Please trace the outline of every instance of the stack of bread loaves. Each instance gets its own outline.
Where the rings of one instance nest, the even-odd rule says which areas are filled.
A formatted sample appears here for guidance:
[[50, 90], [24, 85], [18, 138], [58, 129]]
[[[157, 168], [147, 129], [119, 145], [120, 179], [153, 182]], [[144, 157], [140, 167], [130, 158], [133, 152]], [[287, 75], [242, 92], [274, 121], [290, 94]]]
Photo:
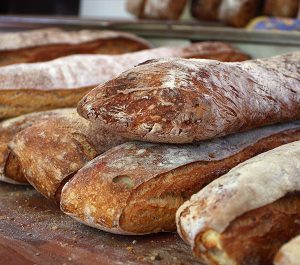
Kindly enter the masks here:
[[[45, 196], [60, 203], [62, 211], [84, 224], [114, 233], [125, 234], [142, 234], [176, 230], [175, 214], [177, 210], [177, 229], [182, 238], [191, 245], [195, 254], [206, 264], [272, 264], [273, 257], [282, 245], [300, 233], [299, 165], [300, 159], [300, 51], [272, 58], [234, 62], [185, 58], [197, 58], [229, 60], [233, 58], [240, 60], [248, 57], [223, 43], [200, 43], [181, 48], [161, 48], [121, 55], [110, 56], [96, 55], [91, 56], [78, 55], [41, 63], [15, 65], [2, 67], [3, 92], [11, 92], [13, 96], [7, 96], [1, 115], [5, 118], [35, 111], [45, 110], [5, 120], [0, 123], [0, 177], [3, 181], [22, 184], [29, 183]], [[62, 91], [71, 97], [83, 87], [85, 95], [78, 104], [77, 111], [73, 108], [50, 110], [58, 106], [63, 107], [69, 106]], [[18, 96], [29, 100], [34, 97], [30, 106], [22, 106]], [[20, 79], [16, 78], [14, 82], [4, 77], [20, 72]], [[52, 97], [51, 102], [45, 101], [48, 95]], [[97, 82], [102, 84], [90, 90]]]

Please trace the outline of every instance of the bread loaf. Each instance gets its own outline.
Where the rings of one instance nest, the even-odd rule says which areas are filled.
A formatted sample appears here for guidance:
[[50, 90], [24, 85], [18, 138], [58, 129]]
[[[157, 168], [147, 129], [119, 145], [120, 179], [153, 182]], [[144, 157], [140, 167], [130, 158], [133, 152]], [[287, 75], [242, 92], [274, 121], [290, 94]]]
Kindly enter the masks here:
[[255, 155], [283, 144], [300, 139], [300, 122], [265, 127], [249, 132], [237, 134], [192, 145], [168, 145], [137, 142], [129, 142], [113, 148], [94, 159], [80, 170], [63, 188], [61, 198], [61, 208], [64, 212], [77, 220], [90, 226], [114, 233], [127, 234], [141, 234], [175, 230], [175, 213], [179, 206], [193, 194], [215, 179], [222, 175], [241, 162]]
[[24, 32], [4, 33], [0, 34], [0, 66], [19, 63], [28, 63], [45, 61], [73, 54], [119, 54], [132, 52], [150, 48], [153, 47], [147, 41], [132, 34], [122, 32], [91, 30], [69, 31], [65, 31], [55, 28], [51, 28], [49, 29], [33, 30]]
[[59, 109], [55, 110], [47, 111], [23, 115], [19, 117], [6, 120], [0, 123], [0, 181], [16, 184], [28, 184], [28, 183], [22, 172], [18, 161], [14, 154], [9, 150], [8, 146], [9, 142], [13, 139], [16, 134], [24, 129], [47, 119], [55, 117], [60, 117], [65, 115], [70, 112], [74, 112], [74, 109]]
[[186, 143], [213, 138], [266, 125], [300, 118], [300, 51], [272, 58], [233, 63], [225, 63], [211, 60], [181, 59], [172, 59], [154, 60], [124, 72], [116, 78], [100, 85], [87, 94], [79, 103], [78, 108], [80, 115], [93, 122], [97, 123], [130, 139], [158, 142], [177, 143]]
[[297, 0], [266, 0], [264, 4], [264, 14], [269, 16], [280, 17], [296, 17], [299, 5], [299, 1]]
[[140, 18], [163, 19], [178, 19], [182, 13], [187, 2], [187, 0], [175, 0], [177, 1], [169, 0], [162, 0], [164, 1], [158, 0], [127, 0], [126, 5], [128, 11], [136, 16]]
[[274, 265], [299, 265], [300, 263], [300, 236], [297, 236], [287, 243], [282, 246], [277, 254], [276, 254], [274, 262]]
[[110, 79], [141, 62], [154, 58], [171, 57], [183, 57], [210, 58], [224, 60], [246, 60], [248, 56], [236, 50], [228, 44], [216, 42], [206, 42], [202, 43], [196, 43], [185, 47], [167, 48], [159, 48], [121, 55], [107, 56], [109, 55], [75, 55], [42, 63], [12, 65], [0, 68], [0, 120], [5, 118], [17, 116], [26, 113], [43, 110], [52, 109], [63, 107], [72, 107], [76, 106], [79, 100], [90, 90], [97, 85]]
[[237, 27], [242, 27], [246, 26], [248, 22], [258, 14], [259, 9], [261, 1], [259, 0], [222, 0], [222, 2], [220, 5], [218, 12], [218, 16], [220, 20], [225, 22], [227, 24]]
[[276, 148], [248, 160], [234, 168], [226, 174], [208, 185], [198, 193], [192, 196], [190, 200], [182, 205], [177, 212], [177, 227], [181, 237], [191, 245], [194, 252], [205, 264], [243, 264], [268, 265], [272, 263], [275, 254], [281, 245], [300, 233], [300, 185], [299, 171], [300, 159], [300, 140]]
[[19, 132], [9, 144], [10, 150], [16, 157], [19, 162], [22, 172], [30, 184], [46, 197], [50, 199], [59, 199], [59, 193], [60, 185], [75, 173], [89, 161], [101, 153], [114, 146], [124, 142], [124, 139], [106, 131], [92, 124], [78, 115], [75, 109], [71, 109], [59, 117], [50, 118], [45, 121], [41, 122]]
[[192, 16], [200, 20], [209, 21], [217, 21], [218, 19], [218, 13], [219, 7], [222, 1], [223, 0], [212, 0], [208, 1], [204, 0], [192, 0], [191, 8], [191, 12]]

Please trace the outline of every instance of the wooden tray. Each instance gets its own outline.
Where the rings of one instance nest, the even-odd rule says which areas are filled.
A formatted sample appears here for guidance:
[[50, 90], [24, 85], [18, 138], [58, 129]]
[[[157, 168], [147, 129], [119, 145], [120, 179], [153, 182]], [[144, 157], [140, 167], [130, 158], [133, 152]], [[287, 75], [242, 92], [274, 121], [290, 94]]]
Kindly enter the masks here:
[[163, 233], [145, 236], [121, 236], [111, 234], [87, 227], [73, 220], [69, 217], [60, 212], [59, 207], [54, 203], [44, 198], [32, 188], [28, 187], [23, 187], [0, 183], [0, 265], [76, 265], [83, 264], [87, 265], [118, 264], [120, 265], [125, 264], [133, 265], [138, 264], [199, 264], [193, 256], [189, 247], [174, 233]]

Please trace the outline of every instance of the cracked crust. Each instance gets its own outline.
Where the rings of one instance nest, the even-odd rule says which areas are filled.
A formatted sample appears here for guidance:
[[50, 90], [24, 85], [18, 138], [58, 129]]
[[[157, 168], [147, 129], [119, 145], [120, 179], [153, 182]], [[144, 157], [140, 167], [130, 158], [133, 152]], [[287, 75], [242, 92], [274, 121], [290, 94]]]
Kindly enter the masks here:
[[61, 199], [61, 209], [67, 214], [79, 221], [93, 227], [114, 233], [125, 234], [142, 234], [175, 230], [175, 212], [182, 203], [194, 193], [241, 162], [255, 155], [283, 144], [300, 139], [300, 126], [298, 122], [262, 128], [248, 132], [242, 133], [195, 144], [182, 146], [156, 144], [136, 142], [129, 142], [113, 148], [91, 161], [78, 172], [63, 188]]
[[[43, 63], [25, 64], [21, 64], [2, 67], [0, 73], [0, 88], [1, 92], [0, 103], [0, 120], [5, 118], [12, 117], [31, 112], [64, 107], [75, 107], [79, 100], [89, 91], [95, 86], [108, 80], [128, 69], [143, 61], [155, 58], [176, 57], [183, 57], [210, 58], [222, 60], [243, 60], [248, 59], [248, 56], [236, 50], [228, 44], [216, 42], [203, 42], [175, 48], [167, 47], [148, 50], [120, 55], [75, 55], [66, 57]], [[20, 102], [26, 102], [26, 104], [20, 104]]]
[[273, 256], [282, 244], [291, 238], [300, 233], [300, 226], [298, 221], [300, 217], [299, 197], [300, 185], [299, 176], [300, 154], [300, 141], [295, 141], [254, 157], [240, 164], [221, 177], [212, 182], [186, 202], [179, 208], [176, 214], [177, 228], [181, 237], [191, 245], [194, 253], [208, 264], [272, 264]]
[[57, 192], [60, 188], [61, 183], [67, 178], [73, 174], [96, 156], [115, 145], [122, 143], [124, 139], [106, 131], [80, 117], [77, 113], [75, 109], [71, 109], [59, 117], [53, 117], [23, 130], [15, 136], [9, 145], [11, 151], [18, 159], [24, 175], [30, 184], [46, 197], [52, 199], [60, 198]]
[[225, 63], [212, 60], [184, 59], [169, 59], [153, 60], [131, 69], [92, 90], [80, 101], [77, 108], [80, 115], [91, 121], [113, 130], [125, 137], [135, 140], [172, 143], [188, 143], [217, 137], [262, 126], [293, 120], [300, 119], [300, 51], [266, 59], [251, 60], [243, 62]]

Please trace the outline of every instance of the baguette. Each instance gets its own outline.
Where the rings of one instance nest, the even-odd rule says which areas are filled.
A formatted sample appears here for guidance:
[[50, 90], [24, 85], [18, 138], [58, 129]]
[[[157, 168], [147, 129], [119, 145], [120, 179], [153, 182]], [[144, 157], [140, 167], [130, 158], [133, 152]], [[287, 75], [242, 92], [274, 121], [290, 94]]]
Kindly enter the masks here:
[[178, 47], [174, 48], [168, 47], [142, 51], [128, 54], [111, 56], [107, 55], [75, 55], [54, 60], [49, 62], [30, 64], [23, 64], [7, 66], [0, 69], [0, 120], [5, 118], [14, 117], [23, 114], [38, 111], [66, 107], [75, 107], [80, 99], [95, 86], [116, 76], [123, 71], [127, 70], [140, 62], [154, 58], [171, 57], [183, 57], [210, 58], [224, 60], [246, 60], [248, 56], [236, 50], [228, 44], [216, 42], [206, 42], [202, 43], [197, 43], [183, 47]]
[[239, 163], [257, 154], [286, 143], [300, 139], [300, 121], [291, 123], [266, 127], [251, 131], [212, 140], [192, 145], [185, 146], [156, 144], [137, 142], [130, 142], [113, 148], [96, 158], [81, 169], [63, 188], [61, 196], [61, 208], [64, 212], [77, 220], [90, 226], [114, 233], [125, 234], [143, 234], [164, 231], [172, 231], [176, 230], [175, 217], [176, 211], [183, 202], [210, 182], [226, 172]]
[[78, 113], [87, 119], [130, 139], [155, 142], [176, 143], [186, 143], [213, 138], [270, 124], [300, 119], [300, 52], [292, 53], [267, 59], [230, 63], [219, 62], [211, 60], [181, 59], [172, 59], [154, 60], [136, 67], [105, 83], [100, 85], [87, 94], [78, 104]]
[[119, 54], [132, 52], [150, 48], [153, 46], [145, 40], [132, 34], [121, 32], [93, 30], [65, 31], [55, 28], [50, 28], [48, 29], [34, 30], [22, 32], [8, 33], [4, 33], [0, 34], [0, 66], [19, 63], [28, 63], [45, 61], [73, 54]]
[[192, 0], [191, 9], [191, 13], [194, 18], [196, 18], [200, 20], [209, 21], [217, 21], [218, 19], [218, 13], [219, 7], [222, 1], [220, 0], [212, 0], [208, 1], [204, 0]]
[[195, 254], [206, 264], [222, 265], [227, 264], [266, 265], [272, 264], [274, 256], [282, 244], [286, 242], [300, 233], [300, 185], [299, 176], [300, 154], [300, 140], [276, 148], [248, 160], [234, 168], [225, 175], [212, 182], [180, 207], [177, 213], [177, 225], [178, 231], [182, 238], [190, 244]]
[[23, 115], [19, 117], [6, 120], [0, 123], [0, 181], [2, 181], [14, 184], [28, 184], [28, 183], [22, 172], [17, 159], [8, 147], [9, 142], [12, 140], [17, 133], [32, 125], [54, 117], [60, 117], [65, 115], [71, 111], [74, 111], [74, 109], [59, 109], [55, 110], [47, 111]]
[[282, 246], [279, 251], [276, 255], [274, 261], [274, 265], [299, 265], [300, 263], [300, 236], [297, 236], [287, 243]]
[[123, 143], [124, 139], [102, 129], [79, 116], [75, 109], [70, 109], [59, 117], [54, 117], [33, 125], [19, 132], [10, 143], [9, 147], [12, 153], [17, 159], [22, 172], [29, 183], [47, 198], [55, 200], [59, 200], [59, 190], [61, 185], [89, 161], [95, 157], [113, 146]]

